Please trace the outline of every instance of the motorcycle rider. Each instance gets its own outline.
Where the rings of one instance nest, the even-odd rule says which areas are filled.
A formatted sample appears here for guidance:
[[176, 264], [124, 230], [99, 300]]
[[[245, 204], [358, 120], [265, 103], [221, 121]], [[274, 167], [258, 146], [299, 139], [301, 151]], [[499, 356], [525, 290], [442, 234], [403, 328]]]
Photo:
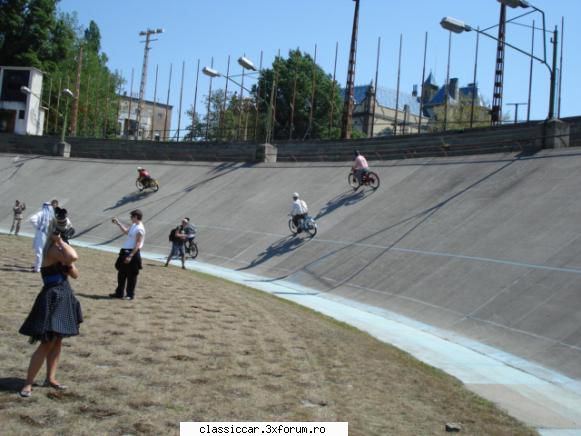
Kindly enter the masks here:
[[367, 161], [365, 157], [361, 154], [359, 150], [354, 150], [353, 154], [354, 158], [354, 161], [352, 166], [352, 170], [360, 186], [362, 183], [362, 175], [369, 173], [369, 166]]
[[296, 192], [292, 194], [293, 201], [291, 205], [291, 210], [290, 215], [292, 216], [292, 220], [294, 224], [297, 229], [297, 233], [301, 233], [302, 229], [302, 223], [308, 213], [308, 207], [305, 201], [299, 198], [299, 194]]
[[138, 175], [138, 179], [141, 184], [145, 186], [147, 186], [151, 178], [150, 174], [147, 169], [144, 168], [139, 166], [138, 168], [137, 166]]

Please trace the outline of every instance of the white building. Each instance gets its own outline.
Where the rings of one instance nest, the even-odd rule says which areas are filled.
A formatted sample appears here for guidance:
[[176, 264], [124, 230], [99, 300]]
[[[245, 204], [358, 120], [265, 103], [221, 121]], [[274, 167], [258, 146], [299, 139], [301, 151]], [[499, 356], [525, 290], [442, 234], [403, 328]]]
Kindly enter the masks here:
[[120, 95], [118, 122], [118, 129], [120, 136], [132, 139], [154, 140], [159, 141], [166, 141], [170, 139], [172, 135], [170, 128], [171, 124], [172, 110], [172, 105], [166, 105], [162, 103], [144, 100], [142, 107], [142, 114], [140, 120], [139, 132], [137, 132], [137, 111], [139, 103], [139, 98], [124, 95]]
[[[42, 135], [46, 113], [46, 108], [42, 107], [41, 100], [43, 80], [43, 74], [40, 70], [30, 67], [22, 67], [0, 66], [0, 132], [13, 133], [25, 135]], [[31, 91], [26, 93], [21, 90], [22, 86], [27, 88]]]

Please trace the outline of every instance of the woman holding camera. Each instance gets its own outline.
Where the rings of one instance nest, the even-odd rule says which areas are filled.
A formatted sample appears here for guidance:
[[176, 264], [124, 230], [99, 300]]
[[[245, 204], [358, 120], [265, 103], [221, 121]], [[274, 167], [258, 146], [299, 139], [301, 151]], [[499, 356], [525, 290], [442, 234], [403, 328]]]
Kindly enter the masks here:
[[61, 352], [62, 338], [79, 335], [79, 324], [83, 321], [81, 307], [68, 282], [68, 277], [77, 278], [79, 273], [74, 263], [79, 259], [76, 251], [62, 240], [53, 220], [50, 226], [50, 236], [44, 248], [41, 272], [44, 285], [37, 297], [29, 314], [19, 331], [23, 335], [30, 336], [30, 343], [41, 342], [31, 358], [25, 383], [19, 394], [23, 398], [31, 397], [33, 382], [38, 372], [46, 360], [47, 373], [44, 386], [59, 389], [66, 389], [66, 386], [60, 384], [55, 377]]

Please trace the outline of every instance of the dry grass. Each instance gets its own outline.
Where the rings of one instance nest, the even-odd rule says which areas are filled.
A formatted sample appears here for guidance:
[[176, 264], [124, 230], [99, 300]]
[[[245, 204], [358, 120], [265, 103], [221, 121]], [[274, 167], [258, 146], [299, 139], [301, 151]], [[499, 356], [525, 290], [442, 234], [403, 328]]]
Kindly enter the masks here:
[[58, 379], [72, 388], [62, 393], [36, 386], [31, 399], [19, 399], [16, 393], [22, 382], [33, 347], [17, 332], [40, 288], [40, 275], [27, 272], [32, 259], [31, 240], [0, 235], [0, 287], [3, 299], [0, 314], [0, 414], [1, 434], [179, 434], [179, 421], [349, 421], [350, 436], [443, 434], [445, 422], [461, 422], [464, 434], [523, 435], [535, 432], [462, 387], [456, 380], [363, 333], [281, 300], [223, 281], [145, 260], [134, 302], [105, 299], [115, 286], [114, 255], [79, 248], [81, 277], [72, 283], [86, 315], [80, 336], [65, 341]]

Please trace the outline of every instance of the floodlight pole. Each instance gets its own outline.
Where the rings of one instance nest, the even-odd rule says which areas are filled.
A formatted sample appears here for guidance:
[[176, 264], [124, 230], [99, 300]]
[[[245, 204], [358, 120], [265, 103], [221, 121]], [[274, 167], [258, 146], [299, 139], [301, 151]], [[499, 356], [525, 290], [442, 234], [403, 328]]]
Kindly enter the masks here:
[[139, 133], [141, 125], [141, 115], [142, 111], [147, 77], [148, 55], [150, 42], [155, 41], [150, 38], [152, 34], [156, 34], [163, 33], [163, 29], [148, 29], [139, 33], [140, 36], [145, 36], [146, 40], [145, 39], [144, 56], [143, 61], [141, 81], [140, 85], [139, 98], [136, 117], [136, 128], [137, 136], [139, 139]]
[[355, 70], [358, 28], [359, 6], [359, 0], [353, 0], [355, 3], [355, 7], [352, 32], [350, 53], [349, 60], [347, 80], [345, 96], [342, 122], [341, 139], [351, 139], [352, 125], [352, 116], [353, 110]]

